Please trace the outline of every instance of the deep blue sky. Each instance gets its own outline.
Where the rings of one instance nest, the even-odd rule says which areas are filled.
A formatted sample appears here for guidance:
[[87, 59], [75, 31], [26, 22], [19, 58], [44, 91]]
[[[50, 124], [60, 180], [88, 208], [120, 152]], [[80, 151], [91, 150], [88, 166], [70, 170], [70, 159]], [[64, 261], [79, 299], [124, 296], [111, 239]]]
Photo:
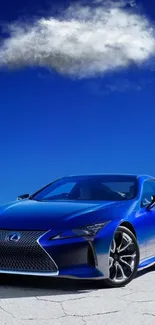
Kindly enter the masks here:
[[[101, 78], [93, 78], [86, 80], [76, 81], [56, 73], [51, 73], [43, 69], [27, 69], [16, 71], [0, 71], [0, 148], [1, 152], [0, 159], [0, 177], [1, 187], [0, 204], [15, 199], [18, 194], [32, 192], [36, 190], [57, 177], [70, 174], [87, 173], [143, 173], [155, 175], [155, 151], [154, 147], [155, 131], [155, 72], [132, 67], [123, 71], [115, 72]], [[1, 5], [0, 18], [1, 23], [12, 21], [22, 17], [31, 17], [36, 15], [45, 16], [50, 4], [56, 10], [63, 2], [46, 1], [16, 0], [6, 0]], [[151, 1], [140, 1], [149, 19], [155, 20], [155, 4]], [[109, 85], [117, 85], [116, 91], [109, 90]], [[128, 80], [128, 86], [124, 89], [124, 80]], [[142, 90], [137, 90], [139, 85]]]

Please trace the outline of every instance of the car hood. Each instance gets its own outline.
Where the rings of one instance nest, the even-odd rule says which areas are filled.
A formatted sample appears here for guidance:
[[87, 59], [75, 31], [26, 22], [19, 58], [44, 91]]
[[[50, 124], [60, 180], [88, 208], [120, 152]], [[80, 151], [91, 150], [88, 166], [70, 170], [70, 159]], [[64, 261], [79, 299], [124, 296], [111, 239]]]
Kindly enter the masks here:
[[[104, 202], [100, 203], [94, 202], [60, 201], [44, 202], [40, 202], [32, 200], [23, 200], [21, 201], [16, 201], [6, 205], [0, 207], [0, 229], [21, 230], [34, 230], [65, 229], [71, 229], [73, 225], [78, 227], [93, 223], [99, 218], [100, 210], [105, 210], [120, 206], [120, 202]], [[108, 219], [108, 215], [105, 214], [104, 220]], [[97, 214], [94, 212], [98, 212]]]

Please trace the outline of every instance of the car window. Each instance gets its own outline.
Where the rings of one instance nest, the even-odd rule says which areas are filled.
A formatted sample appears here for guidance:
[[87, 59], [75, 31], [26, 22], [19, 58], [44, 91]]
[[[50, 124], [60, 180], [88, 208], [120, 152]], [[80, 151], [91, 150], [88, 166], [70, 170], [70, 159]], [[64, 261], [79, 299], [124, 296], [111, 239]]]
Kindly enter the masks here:
[[147, 206], [150, 202], [151, 204], [152, 198], [151, 198], [154, 194], [155, 196], [155, 181], [152, 180], [148, 180], [144, 182], [142, 193], [141, 205], [142, 207]]
[[97, 176], [79, 176], [66, 177], [53, 182], [46, 187], [42, 189], [37, 193], [31, 196], [30, 198], [38, 201], [63, 200], [79, 200], [100, 201], [98, 200], [105, 201], [113, 201], [132, 200], [137, 196], [138, 186], [137, 177], [132, 177], [108, 176], [97, 175]]
[[111, 191], [119, 193], [121, 196], [129, 199], [131, 198], [132, 199], [136, 194], [136, 189], [132, 181], [130, 182], [131, 181], [128, 181], [124, 182], [104, 182], [104, 185], [108, 186], [108, 187]]
[[55, 198], [55, 199], [68, 197], [68, 195], [74, 187], [77, 184], [74, 182], [70, 182], [66, 183], [58, 187], [47, 195], [45, 195], [44, 199], [46, 200]]

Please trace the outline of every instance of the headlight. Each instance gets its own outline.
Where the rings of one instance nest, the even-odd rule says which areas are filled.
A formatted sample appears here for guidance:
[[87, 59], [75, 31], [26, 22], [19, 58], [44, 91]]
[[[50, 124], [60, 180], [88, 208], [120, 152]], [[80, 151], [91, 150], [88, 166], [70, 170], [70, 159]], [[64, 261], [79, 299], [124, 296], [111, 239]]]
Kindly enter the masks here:
[[69, 231], [60, 234], [55, 237], [51, 238], [52, 239], [62, 239], [76, 237], [94, 237], [101, 229], [107, 225], [110, 221], [107, 221], [109, 222], [94, 224], [95, 225], [90, 225], [83, 227], [75, 229], [71, 230], [73, 231]]

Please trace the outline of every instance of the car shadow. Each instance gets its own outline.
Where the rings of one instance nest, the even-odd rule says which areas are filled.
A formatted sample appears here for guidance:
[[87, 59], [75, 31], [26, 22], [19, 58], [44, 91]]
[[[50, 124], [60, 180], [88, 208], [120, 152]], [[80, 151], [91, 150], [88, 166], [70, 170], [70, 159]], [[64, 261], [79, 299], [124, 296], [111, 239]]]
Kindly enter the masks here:
[[136, 276], [135, 279], [145, 275], [147, 274], [155, 271], [155, 266], [151, 266], [147, 268], [142, 270], [143, 271], [138, 271]]
[[45, 296], [52, 295], [50, 296], [65, 295], [74, 294], [79, 295], [77, 294], [85, 293], [96, 290], [101, 289], [101, 286], [98, 281], [94, 281], [86, 280], [87, 281], [78, 280], [55, 278], [36, 277], [8, 275], [0, 275], [0, 299], [18, 298], [27, 297], [41, 296]]
[[[99, 281], [82, 280], [78, 280], [55, 278], [51, 278], [26, 276], [6, 275], [0, 274], [0, 299], [35, 297], [36, 296], [40, 297], [47, 296], [55, 296], [75, 294], [78, 295], [78, 294], [87, 293], [91, 291], [102, 290], [104, 289], [113, 290], [108, 288], [102, 283]], [[138, 272], [136, 277], [134, 280], [135, 282], [137, 277], [138, 278], [147, 274], [155, 270], [152, 266], [149, 268]]]

